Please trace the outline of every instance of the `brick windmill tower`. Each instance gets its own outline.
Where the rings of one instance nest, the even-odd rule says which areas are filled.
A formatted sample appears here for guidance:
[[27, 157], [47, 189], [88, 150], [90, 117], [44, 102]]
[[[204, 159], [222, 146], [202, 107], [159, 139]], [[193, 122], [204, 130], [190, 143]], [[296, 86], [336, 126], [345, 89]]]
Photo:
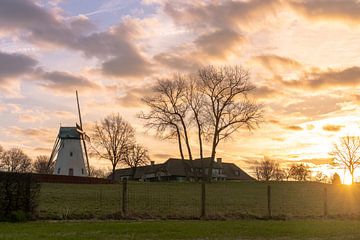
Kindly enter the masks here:
[[81, 114], [78, 93], [76, 90], [76, 96], [79, 119], [79, 125], [77, 122], [75, 127], [60, 127], [58, 135], [55, 141], [54, 145], [49, 161], [48, 166], [55, 160], [55, 165], [54, 174], [57, 175], [82, 176], [89, 176], [90, 169], [88, 155], [87, 151], [86, 142], [90, 140], [89, 136], [83, 131], [83, 127]]

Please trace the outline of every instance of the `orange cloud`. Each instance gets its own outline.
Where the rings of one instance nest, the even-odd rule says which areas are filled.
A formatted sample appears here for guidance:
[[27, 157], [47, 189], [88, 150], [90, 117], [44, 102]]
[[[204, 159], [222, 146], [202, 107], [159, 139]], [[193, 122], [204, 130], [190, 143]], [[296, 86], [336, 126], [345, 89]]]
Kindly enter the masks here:
[[256, 62], [258, 62], [270, 71], [276, 73], [283, 70], [295, 70], [300, 69], [302, 68], [302, 64], [295, 60], [288, 58], [276, 55], [271, 54], [269, 55], [260, 55], [253, 58]]
[[311, 0], [313, 1], [306, 0], [301, 1], [295, 1], [289, 2], [289, 6], [293, 8], [296, 12], [310, 19], [315, 20], [327, 20], [340, 21], [348, 23], [357, 24], [360, 22], [360, 2], [357, 0], [348, 0], [344, 1], [338, 0]]
[[337, 132], [341, 130], [344, 126], [340, 125], [335, 125], [329, 124], [322, 127], [322, 128], [324, 131]]
[[360, 85], [360, 67], [355, 66], [349, 68], [336, 70], [332, 69], [329, 69], [325, 71], [314, 70], [309, 72], [304, 72], [302, 76], [294, 80], [286, 81], [279, 76], [277, 76], [276, 80], [285, 86], [289, 87], [298, 88], [304, 88], [317, 89], [335, 87], [355, 87]]
[[301, 126], [293, 125], [289, 126], [287, 126], [286, 129], [296, 131], [302, 131], [303, 129]]

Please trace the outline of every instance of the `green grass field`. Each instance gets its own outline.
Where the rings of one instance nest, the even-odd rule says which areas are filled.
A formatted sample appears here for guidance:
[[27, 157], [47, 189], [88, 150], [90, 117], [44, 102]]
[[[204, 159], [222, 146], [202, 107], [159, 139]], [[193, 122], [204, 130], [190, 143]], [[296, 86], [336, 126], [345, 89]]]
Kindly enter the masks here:
[[[285, 218], [318, 218], [323, 216], [325, 200], [324, 188], [327, 187], [327, 205], [329, 217], [348, 216], [356, 217], [360, 215], [360, 186], [340, 186], [306, 182], [280, 182], [271, 184], [271, 202], [272, 216]], [[107, 218], [111, 215], [120, 213], [122, 208], [122, 184], [110, 185], [43, 184], [42, 184], [38, 211], [39, 217], [47, 219], [76, 219]], [[198, 218], [200, 214], [200, 184], [196, 183], [145, 183], [131, 182], [128, 186], [128, 210], [129, 216], [144, 218]], [[221, 183], [211, 183], [206, 186], [206, 211], [209, 218], [227, 219], [240, 218], [245, 216], [266, 217], [268, 213], [267, 208], [267, 184], [260, 182], [223, 182]]]
[[244, 220], [240, 221], [158, 221], [126, 222], [122, 221], [94, 222], [69, 222], [65, 221], [59, 222], [33, 222], [17, 224], [4, 223], [0, 223], [0, 239], [5, 240], [14, 240], [18, 239], [37, 240], [48, 239], [55, 240], [59, 239], [64, 240], [92, 240], [99, 239], [146, 240], [151, 240], [194, 239], [198, 240], [203, 239], [231, 240], [254, 239], [265, 239], [284, 240], [297, 239], [302, 240], [307, 239], [315, 240], [330, 239], [337, 240], [360, 239], [360, 221], [323, 221], [319, 220], [315, 221], [311, 220], [303, 221], [273, 221]]

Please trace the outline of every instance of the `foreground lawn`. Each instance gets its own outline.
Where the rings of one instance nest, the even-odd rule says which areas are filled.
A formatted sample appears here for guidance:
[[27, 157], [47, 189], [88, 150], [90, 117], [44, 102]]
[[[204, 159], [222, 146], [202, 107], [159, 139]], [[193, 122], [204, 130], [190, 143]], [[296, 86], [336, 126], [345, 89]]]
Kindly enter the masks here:
[[99, 239], [129, 239], [133, 240], [138, 239], [152, 239], [156, 240], [167, 239], [216, 239], [220, 240], [243, 239], [318, 239], [360, 239], [360, 221], [324, 221], [320, 220], [302, 221], [267, 221], [246, 220], [242, 221], [141, 221], [127, 222], [123, 221], [91, 222], [34, 222], [17, 224], [5, 223], [0, 223], [0, 239], [4, 240], [11, 239], [25, 239], [29, 240], [36, 239], [69, 239], [73, 240], [80, 239], [88, 240]]

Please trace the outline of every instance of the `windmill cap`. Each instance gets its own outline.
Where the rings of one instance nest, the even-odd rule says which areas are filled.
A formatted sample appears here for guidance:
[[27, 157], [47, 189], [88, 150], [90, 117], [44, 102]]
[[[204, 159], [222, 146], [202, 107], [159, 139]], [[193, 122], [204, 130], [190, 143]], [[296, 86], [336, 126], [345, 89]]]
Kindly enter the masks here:
[[76, 127], [60, 127], [59, 134], [59, 138], [64, 139], [80, 139], [80, 133], [78, 132]]

